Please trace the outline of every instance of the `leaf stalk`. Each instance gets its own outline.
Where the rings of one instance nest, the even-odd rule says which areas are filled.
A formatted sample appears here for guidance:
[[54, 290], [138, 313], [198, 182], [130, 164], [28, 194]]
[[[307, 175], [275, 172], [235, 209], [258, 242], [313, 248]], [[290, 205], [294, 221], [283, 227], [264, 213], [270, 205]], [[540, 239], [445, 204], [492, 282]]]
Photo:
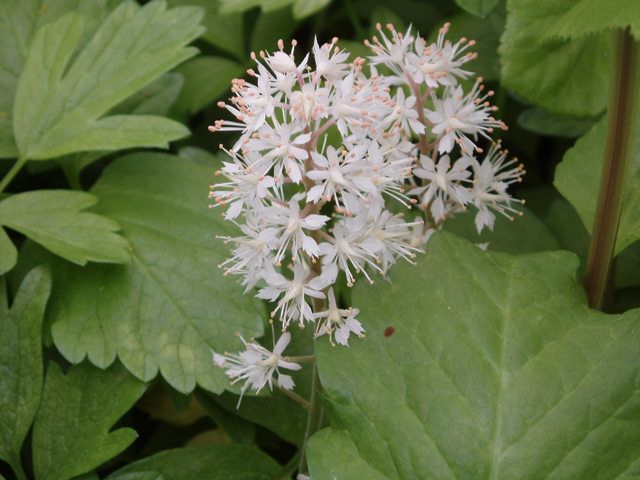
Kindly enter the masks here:
[[605, 294], [611, 271], [626, 184], [628, 167], [630, 161], [640, 84], [640, 43], [633, 38], [628, 27], [624, 30], [619, 29], [614, 34], [614, 54], [608, 111], [609, 120], [605, 150], [605, 156], [593, 229], [585, 272], [584, 283], [588, 295], [590, 307], [602, 311], [605, 300]]

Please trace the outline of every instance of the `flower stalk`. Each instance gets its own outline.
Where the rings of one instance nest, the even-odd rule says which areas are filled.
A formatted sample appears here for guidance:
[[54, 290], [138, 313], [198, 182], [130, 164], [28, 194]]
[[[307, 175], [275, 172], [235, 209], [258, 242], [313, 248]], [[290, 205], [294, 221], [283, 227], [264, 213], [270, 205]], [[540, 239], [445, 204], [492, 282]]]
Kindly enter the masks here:
[[584, 284], [588, 295], [590, 307], [601, 311], [605, 303], [607, 286], [611, 273], [617, 235], [620, 220], [635, 127], [638, 98], [638, 91], [640, 87], [640, 46], [628, 29], [616, 31], [608, 113], [609, 119], [604, 161], [595, 218], [585, 273]]

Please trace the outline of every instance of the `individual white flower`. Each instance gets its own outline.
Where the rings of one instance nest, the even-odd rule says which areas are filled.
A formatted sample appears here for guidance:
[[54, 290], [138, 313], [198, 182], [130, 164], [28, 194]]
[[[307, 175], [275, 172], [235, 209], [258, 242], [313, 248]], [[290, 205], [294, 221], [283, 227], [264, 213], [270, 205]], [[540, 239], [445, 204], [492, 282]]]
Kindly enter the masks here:
[[471, 174], [467, 169], [473, 157], [464, 156], [456, 161], [452, 169], [448, 155], [443, 155], [437, 165], [429, 157], [422, 155], [421, 160], [423, 167], [412, 170], [417, 177], [430, 180], [429, 185], [411, 190], [411, 194], [423, 194], [422, 203], [424, 209], [432, 202], [431, 210], [435, 218], [444, 219], [447, 208], [444, 203], [449, 199], [464, 206], [473, 199], [467, 188], [459, 183], [462, 181], [468, 179]]
[[511, 202], [515, 200], [508, 194], [507, 189], [510, 184], [521, 181], [521, 177], [525, 172], [522, 164], [510, 169], [506, 168], [516, 163], [516, 159], [505, 163], [507, 152], [500, 150], [500, 142], [493, 144], [487, 155], [481, 164], [476, 160], [472, 163], [474, 172], [473, 203], [478, 209], [475, 221], [479, 234], [485, 225], [492, 231], [496, 217], [491, 210], [495, 210], [513, 220], [515, 218], [509, 213], [515, 213], [522, 217], [523, 213], [511, 207]]
[[358, 309], [351, 308], [347, 309], [338, 309], [333, 289], [334, 288], [330, 288], [328, 294], [329, 306], [328, 310], [313, 314], [316, 324], [316, 338], [328, 333], [331, 345], [335, 346], [331, 337], [335, 332], [335, 339], [340, 345], [348, 346], [348, 341], [349, 337], [352, 332], [362, 338], [365, 331], [362, 327], [361, 323], [354, 318], [360, 313]]
[[[311, 152], [315, 169], [307, 172], [307, 178], [324, 183], [311, 188], [307, 194], [307, 202], [316, 203], [322, 199], [328, 202], [333, 199], [340, 209], [344, 205], [348, 211], [356, 211], [358, 202], [357, 198], [362, 197], [364, 193], [375, 191], [375, 187], [371, 179], [360, 176], [364, 165], [362, 158], [364, 151], [363, 147], [350, 152], [343, 152], [344, 156], [338, 156], [338, 152], [330, 145], [325, 156], [317, 152]], [[339, 193], [342, 197], [341, 203]]]
[[280, 311], [280, 319], [283, 324], [283, 330], [287, 328], [292, 320], [297, 320], [302, 327], [305, 320], [310, 322], [315, 321], [310, 307], [306, 301], [305, 296], [316, 298], [326, 298], [322, 291], [326, 286], [324, 277], [317, 277], [309, 278], [311, 272], [300, 263], [296, 263], [293, 268], [294, 278], [290, 280], [278, 273], [270, 265], [263, 271], [262, 278], [267, 282], [267, 287], [260, 289], [256, 297], [274, 302], [283, 294], [282, 298], [278, 302], [278, 306], [271, 314], [272, 318]]
[[320, 253], [316, 241], [310, 236], [305, 233], [304, 229], [311, 230], [317, 230], [323, 227], [329, 219], [329, 216], [314, 214], [308, 215], [301, 219], [298, 201], [302, 199], [305, 194], [301, 193], [293, 197], [288, 208], [282, 206], [276, 205], [262, 209], [259, 215], [264, 224], [272, 226], [277, 229], [279, 238], [278, 243], [278, 250], [275, 256], [275, 262], [280, 263], [284, 257], [288, 247], [291, 247], [291, 255], [294, 260], [298, 260], [298, 249], [301, 249], [312, 257], [317, 257]]
[[315, 58], [316, 68], [316, 75], [320, 77], [326, 78], [329, 82], [334, 83], [340, 81], [346, 73], [347, 64], [343, 63], [348, 59], [349, 54], [343, 50], [341, 51], [336, 46], [332, 56], [330, 52], [339, 39], [333, 37], [331, 44], [324, 44], [320, 47], [315, 37], [314, 40], [313, 53]]
[[400, 78], [399, 78], [404, 84], [404, 68], [406, 55], [413, 43], [414, 37], [410, 35], [411, 29], [411, 25], [405, 35], [396, 31], [392, 24], [387, 24], [387, 28], [391, 31], [392, 39], [387, 38], [379, 22], [376, 27], [382, 37], [382, 42], [374, 35], [372, 45], [367, 39], [364, 44], [369, 46], [375, 55], [369, 58], [374, 66], [383, 63], [390, 67]]
[[418, 119], [418, 112], [413, 108], [416, 103], [416, 96], [410, 96], [405, 99], [405, 94], [403, 88], [398, 88], [396, 96], [394, 100], [390, 105], [391, 111], [382, 121], [382, 127], [386, 128], [391, 125], [398, 127], [402, 127], [403, 130], [408, 133], [412, 131], [418, 134], [425, 133], [425, 127]]
[[243, 207], [250, 208], [263, 199], [269, 194], [269, 190], [275, 186], [275, 181], [269, 174], [269, 165], [257, 161], [251, 162], [250, 158], [257, 160], [256, 154], [244, 158], [235, 152], [227, 152], [232, 158], [234, 162], [223, 162], [224, 166], [221, 170], [216, 171], [216, 175], [223, 175], [231, 181], [212, 185], [209, 197], [215, 199], [216, 204], [210, 205], [210, 207], [230, 205], [225, 214], [225, 219], [235, 219], [242, 211]]
[[476, 53], [461, 54], [469, 47], [475, 44], [474, 40], [467, 42], [467, 38], [463, 38], [454, 45], [449, 40], [445, 40], [445, 36], [448, 32], [450, 24], [446, 23], [439, 31], [436, 42], [428, 45], [423, 38], [417, 38], [414, 45], [415, 52], [407, 52], [407, 69], [412, 75], [414, 81], [419, 84], [426, 83], [428, 87], [436, 88], [440, 85], [453, 86], [457, 84], [457, 77], [465, 79], [473, 73], [460, 69], [463, 64], [477, 57]]
[[363, 216], [359, 216], [355, 219], [343, 218], [340, 223], [335, 226], [332, 233], [334, 238], [333, 242], [324, 242], [320, 244], [321, 255], [324, 255], [323, 262], [324, 267], [335, 264], [346, 273], [348, 286], [352, 286], [355, 280], [350, 268], [355, 268], [356, 273], [363, 272], [369, 281], [373, 283], [365, 268], [367, 264], [380, 273], [381, 269], [376, 264], [377, 254], [383, 247], [379, 240], [372, 238], [363, 239], [363, 227], [367, 224], [361, 225], [357, 224]]
[[472, 154], [474, 150], [481, 151], [469, 137], [470, 134], [476, 141], [478, 134], [490, 138], [486, 132], [492, 133], [495, 126], [506, 130], [506, 125], [502, 122], [494, 119], [490, 114], [498, 107], [492, 107], [486, 99], [494, 93], [490, 91], [487, 95], [480, 97], [483, 88], [480, 77], [470, 93], [464, 96], [461, 85], [455, 88], [447, 87], [442, 99], [437, 98], [432, 92], [432, 98], [435, 111], [426, 110], [428, 120], [435, 124], [431, 131], [438, 136], [439, 143], [438, 148], [439, 153], [450, 153], [457, 142], [461, 145], [463, 153]]
[[281, 354], [290, 342], [292, 334], [285, 332], [280, 337], [272, 352], [256, 343], [246, 342], [243, 337], [238, 334], [247, 349], [237, 354], [229, 354], [221, 355], [212, 351], [214, 364], [226, 369], [225, 374], [231, 378], [233, 384], [241, 380], [247, 380], [242, 388], [237, 408], [239, 408], [245, 391], [250, 388], [258, 393], [268, 383], [271, 390], [273, 389], [273, 373], [278, 373], [278, 383], [280, 387], [289, 390], [295, 386], [291, 376], [280, 374], [279, 367], [291, 370], [299, 370], [303, 367], [298, 364], [285, 361]]

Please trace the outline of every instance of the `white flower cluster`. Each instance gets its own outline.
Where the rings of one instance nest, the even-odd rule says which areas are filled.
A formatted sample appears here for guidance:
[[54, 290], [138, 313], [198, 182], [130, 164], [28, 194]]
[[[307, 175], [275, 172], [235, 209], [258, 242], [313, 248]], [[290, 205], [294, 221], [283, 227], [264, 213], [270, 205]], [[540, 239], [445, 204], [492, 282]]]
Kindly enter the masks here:
[[[231, 255], [222, 265], [226, 274], [239, 275], [247, 291], [258, 285], [258, 297], [277, 303], [271, 316], [281, 321], [283, 333], [293, 321], [304, 327], [306, 322], [315, 322], [315, 336], [326, 334], [346, 346], [351, 332], [363, 337], [363, 327], [356, 319], [357, 309], [339, 309], [331, 287], [342, 270], [350, 287], [360, 272], [372, 284], [375, 273], [386, 275], [388, 268], [401, 259], [414, 263], [415, 254], [422, 251], [429, 235], [457, 210], [472, 204], [478, 208], [476, 222], [479, 232], [485, 225], [492, 229], [495, 218], [492, 209], [508, 215], [512, 199], [505, 190], [524, 173], [521, 167], [508, 169], [514, 162], [505, 162], [506, 156], [495, 143], [482, 163], [473, 155], [482, 151], [477, 144], [479, 135], [486, 137], [495, 129], [507, 127], [491, 116], [496, 107], [490, 105], [480, 78], [466, 95], [456, 80], [472, 74], [461, 67], [476, 56], [466, 50], [475, 43], [463, 39], [453, 46], [445, 37], [449, 25], [444, 25], [435, 43], [428, 45], [424, 39], [398, 33], [390, 25], [391, 39], [381, 32], [382, 41], [364, 42], [373, 49], [368, 75], [364, 70], [365, 59], [357, 57], [347, 64], [349, 54], [336, 47], [337, 37], [329, 44], [313, 46], [314, 71], [307, 54], [299, 63], [294, 56], [295, 40], [288, 54], [280, 40], [278, 52], [251, 54], [257, 65], [247, 73], [257, 81], [233, 80], [231, 101], [218, 103], [234, 115], [235, 121], [216, 120], [210, 131], [238, 131], [239, 139], [227, 152], [229, 159], [217, 173], [226, 180], [211, 186], [212, 207], [226, 207], [222, 215], [239, 226], [245, 236], [223, 238], [231, 247]], [[246, 378], [257, 391], [270, 381], [276, 367], [264, 369], [264, 357], [252, 364], [242, 355], [236, 358], [242, 365], [229, 370], [237, 378]], [[411, 209], [414, 204], [425, 212], [409, 222], [390, 210]], [[385, 76], [377, 71], [382, 64], [394, 74]], [[217, 355], [217, 364], [227, 365], [231, 359]], [[291, 389], [294, 382], [285, 381], [279, 386]], [[289, 267], [293, 273], [285, 275], [282, 269]], [[272, 354], [279, 358], [282, 348]], [[456, 162], [450, 159], [459, 150]], [[396, 207], [389, 210], [391, 198]]]

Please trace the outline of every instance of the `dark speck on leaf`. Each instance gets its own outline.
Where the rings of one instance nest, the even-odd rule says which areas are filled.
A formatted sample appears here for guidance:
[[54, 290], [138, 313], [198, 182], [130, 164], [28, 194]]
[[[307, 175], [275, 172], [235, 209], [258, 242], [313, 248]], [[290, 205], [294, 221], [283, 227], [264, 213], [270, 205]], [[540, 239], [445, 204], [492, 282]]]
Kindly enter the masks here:
[[385, 337], [389, 337], [393, 335], [394, 334], [396, 330], [394, 327], [390, 326], [385, 329], [384, 334]]

